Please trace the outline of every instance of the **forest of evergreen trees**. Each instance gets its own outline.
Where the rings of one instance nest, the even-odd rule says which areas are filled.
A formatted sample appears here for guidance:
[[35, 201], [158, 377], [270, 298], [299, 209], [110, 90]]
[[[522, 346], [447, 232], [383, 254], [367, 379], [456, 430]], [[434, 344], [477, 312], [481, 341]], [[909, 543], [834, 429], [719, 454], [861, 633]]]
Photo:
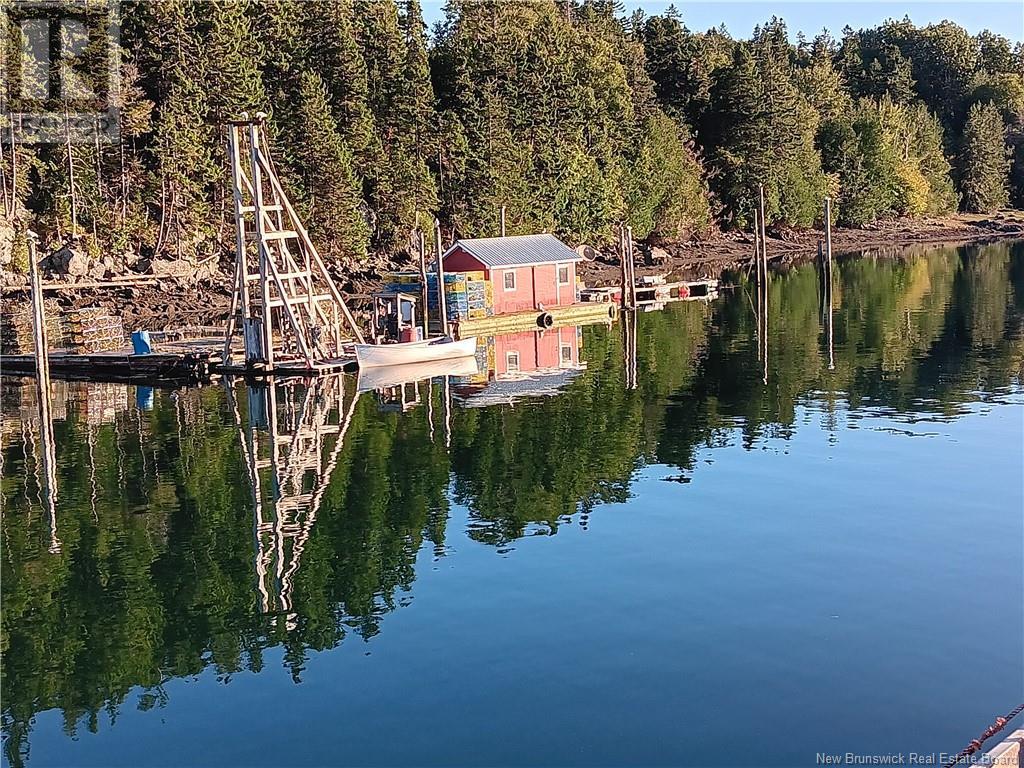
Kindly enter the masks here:
[[572, 243], [608, 241], [617, 222], [627, 221], [641, 240], [670, 241], [722, 229], [750, 227], [755, 185], [764, 183], [769, 225], [777, 229], [815, 224], [825, 195], [832, 195], [839, 224], [860, 226], [881, 218], [1024, 206], [1024, 47], [993, 33], [970, 34], [950, 21], [918, 29], [908, 20], [887, 22], [876, 28], [791, 40], [783, 21], [774, 18], [756, 29], [750, 40], [734, 40], [724, 28], [692, 32], [673, 8], [661, 16], [627, 15], [616, 0], [449, 0], [443, 21], [428, 32], [417, 0], [136, 0], [122, 3], [122, 120], [118, 143], [20, 146], [4, 153], [4, 203], [20, 234], [30, 227], [53, 249], [75, 232], [91, 253], [201, 258], [231, 251], [233, 239], [223, 122], [246, 112], [266, 111], [276, 162], [319, 247], [343, 269], [406, 251], [413, 230], [437, 217], [453, 236], [497, 235], [500, 206], [507, 205], [509, 234], [552, 230]]

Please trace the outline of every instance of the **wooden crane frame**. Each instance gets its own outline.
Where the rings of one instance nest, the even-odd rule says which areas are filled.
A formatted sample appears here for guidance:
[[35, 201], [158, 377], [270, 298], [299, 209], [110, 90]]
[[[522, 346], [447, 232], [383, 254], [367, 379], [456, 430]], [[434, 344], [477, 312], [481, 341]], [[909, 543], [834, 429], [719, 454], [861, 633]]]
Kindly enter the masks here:
[[[343, 345], [354, 339], [360, 343], [365, 339], [282, 185], [273, 164], [263, 128], [262, 118], [228, 123], [228, 147], [233, 189], [236, 238], [236, 259], [232, 300], [224, 346], [224, 364], [231, 364], [233, 342], [237, 334], [242, 336], [246, 367], [271, 371], [282, 365], [313, 370], [337, 367], [344, 356]], [[343, 325], [351, 335], [344, 334]]]

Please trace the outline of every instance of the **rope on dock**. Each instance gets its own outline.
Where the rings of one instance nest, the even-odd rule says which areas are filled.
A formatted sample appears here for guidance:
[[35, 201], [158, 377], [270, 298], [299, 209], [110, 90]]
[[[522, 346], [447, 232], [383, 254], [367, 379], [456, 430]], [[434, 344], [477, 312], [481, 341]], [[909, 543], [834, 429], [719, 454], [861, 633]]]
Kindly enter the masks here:
[[1024, 702], [1005, 716], [997, 717], [993, 723], [977, 738], [971, 741], [967, 747], [963, 750], [952, 760], [946, 764], [945, 768], [951, 768], [961, 763], [968, 757], [980, 749], [983, 743], [1000, 731], [1015, 717], [1024, 711]]

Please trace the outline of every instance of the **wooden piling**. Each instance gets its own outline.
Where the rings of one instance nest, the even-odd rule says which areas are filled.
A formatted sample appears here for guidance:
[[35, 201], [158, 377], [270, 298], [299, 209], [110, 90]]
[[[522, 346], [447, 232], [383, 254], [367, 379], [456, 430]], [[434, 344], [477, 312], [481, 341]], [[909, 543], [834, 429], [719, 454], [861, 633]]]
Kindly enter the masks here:
[[621, 289], [620, 302], [623, 309], [632, 309], [633, 305], [631, 302], [632, 294], [630, 287], [631, 276], [629, 266], [629, 260], [630, 256], [627, 238], [627, 228], [624, 224], [620, 224], [619, 231], [619, 247], [621, 279]]
[[825, 259], [823, 279], [826, 287], [828, 310], [826, 321], [826, 328], [829, 360], [827, 368], [831, 371], [835, 369], [834, 354], [833, 297], [833, 290], [831, 226], [831, 198], [826, 197], [824, 203], [825, 231]]
[[425, 339], [429, 337], [429, 313], [428, 304], [429, 294], [427, 282], [426, 249], [425, 251], [425, 236], [422, 228], [418, 228], [418, 235], [419, 259], [419, 267], [421, 290], [423, 337]]
[[626, 266], [627, 284], [630, 295], [630, 308], [635, 310], [637, 303], [636, 262], [633, 258], [633, 226], [626, 226]]
[[829, 279], [831, 279], [832, 269], [832, 250], [831, 227], [831, 199], [826, 196], [824, 204], [825, 226], [825, 252], [828, 270]]
[[760, 235], [760, 212], [759, 208], [755, 208], [754, 215], [754, 248], [755, 284], [759, 292], [763, 282], [763, 278], [761, 268], [761, 253], [762, 245]]
[[438, 280], [438, 288], [439, 300], [438, 304], [440, 316], [440, 327], [444, 336], [449, 336], [449, 325], [446, 308], [446, 303], [442, 246], [441, 233], [441, 226], [439, 220], [435, 219], [434, 225], [435, 245], [437, 257], [437, 263], [436, 267]]
[[32, 307], [34, 348], [36, 359], [37, 380], [45, 380], [48, 386], [49, 378], [49, 352], [41, 278], [40, 277], [34, 240], [30, 235], [28, 242], [30, 290]]
[[759, 184], [759, 230], [761, 245], [762, 265], [765, 285], [767, 286], [768, 272], [767, 241], [766, 240], [766, 222], [764, 196], [764, 186]]

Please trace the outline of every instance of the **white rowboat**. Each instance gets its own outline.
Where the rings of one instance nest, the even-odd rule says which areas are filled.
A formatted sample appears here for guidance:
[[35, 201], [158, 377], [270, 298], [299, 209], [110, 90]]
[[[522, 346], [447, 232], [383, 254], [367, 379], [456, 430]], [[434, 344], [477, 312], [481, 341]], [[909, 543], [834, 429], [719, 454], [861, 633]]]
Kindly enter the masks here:
[[454, 359], [475, 355], [476, 350], [476, 337], [454, 341], [448, 338], [442, 338], [422, 341], [375, 345], [355, 344], [355, 352], [359, 368], [386, 366]]

